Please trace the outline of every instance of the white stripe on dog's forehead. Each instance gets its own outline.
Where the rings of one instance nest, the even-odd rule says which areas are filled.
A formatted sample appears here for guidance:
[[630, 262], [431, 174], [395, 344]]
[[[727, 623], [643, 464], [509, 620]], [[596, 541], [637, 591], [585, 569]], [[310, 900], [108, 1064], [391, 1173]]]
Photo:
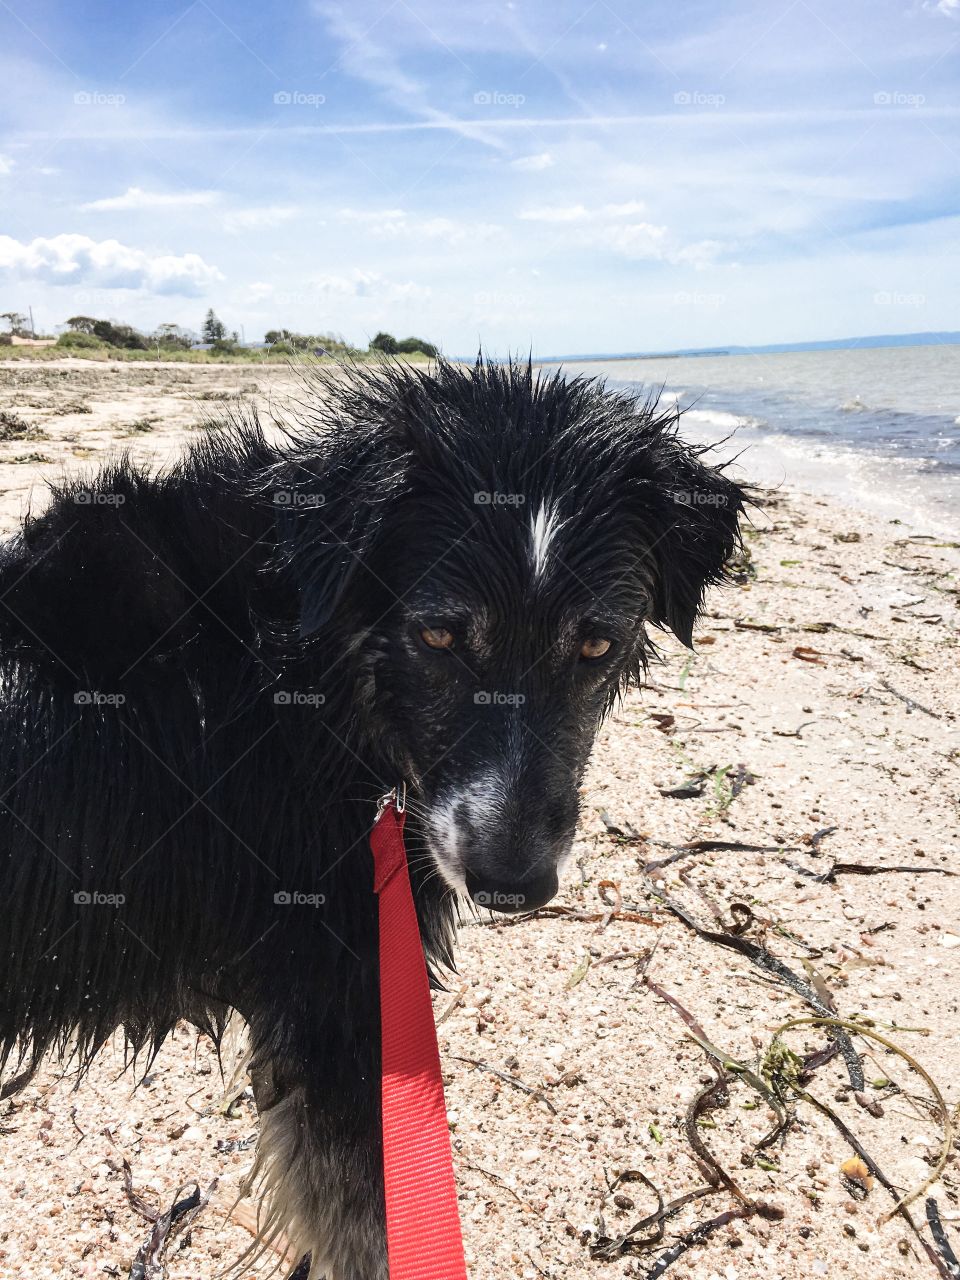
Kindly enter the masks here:
[[545, 500], [540, 504], [530, 523], [531, 533], [531, 557], [535, 578], [543, 577], [550, 553], [550, 547], [559, 527], [559, 515], [554, 505]]

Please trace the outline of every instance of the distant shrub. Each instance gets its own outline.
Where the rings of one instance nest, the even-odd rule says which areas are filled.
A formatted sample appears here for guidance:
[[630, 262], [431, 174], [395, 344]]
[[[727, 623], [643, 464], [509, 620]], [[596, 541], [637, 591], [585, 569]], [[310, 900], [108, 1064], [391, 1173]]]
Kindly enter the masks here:
[[438, 349], [432, 344], [422, 339], [415, 337], [409, 337], [400, 341], [396, 345], [397, 352], [401, 354], [412, 354], [421, 353], [431, 358], [436, 358]]
[[399, 341], [390, 333], [380, 332], [370, 341], [370, 351], [389, 355], [406, 354], [422, 354], [434, 359], [437, 354], [437, 348], [432, 344], [420, 338], [411, 336]]
[[395, 337], [391, 334], [381, 331], [376, 334], [369, 344], [371, 350], [380, 352], [391, 355], [399, 353], [399, 345]]
[[151, 337], [151, 342], [162, 349], [173, 350], [189, 350], [192, 344], [192, 340], [189, 334], [182, 330], [176, 324], [166, 323], [159, 326]]
[[124, 349], [137, 350], [145, 350], [148, 346], [148, 341], [144, 335], [130, 325], [116, 324], [107, 320], [96, 320], [93, 326], [93, 335], [112, 346]]
[[336, 333], [302, 334], [284, 328], [267, 330], [263, 339], [269, 346], [270, 353], [285, 355], [297, 354], [326, 355], [336, 357], [349, 357], [361, 354], [360, 350], [348, 344], [342, 335]]
[[102, 349], [106, 344], [99, 338], [90, 333], [79, 331], [68, 331], [60, 334], [57, 343], [58, 347], [70, 349]]

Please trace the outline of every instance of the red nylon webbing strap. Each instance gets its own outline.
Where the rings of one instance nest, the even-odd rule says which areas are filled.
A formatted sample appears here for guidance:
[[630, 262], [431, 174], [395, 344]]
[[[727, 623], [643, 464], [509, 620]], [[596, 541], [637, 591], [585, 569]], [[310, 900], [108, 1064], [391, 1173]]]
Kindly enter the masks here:
[[424, 956], [411, 888], [403, 839], [404, 814], [388, 802], [371, 833], [370, 844], [374, 859], [374, 887], [379, 899], [383, 1141], [389, 1280], [466, 1280], [466, 1274], [435, 1023]]

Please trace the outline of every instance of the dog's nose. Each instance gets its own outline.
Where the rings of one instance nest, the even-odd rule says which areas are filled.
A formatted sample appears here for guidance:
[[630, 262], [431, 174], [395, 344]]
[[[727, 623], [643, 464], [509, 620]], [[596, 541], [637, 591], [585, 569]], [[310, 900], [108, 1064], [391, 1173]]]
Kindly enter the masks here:
[[554, 866], [531, 877], [523, 880], [508, 880], [476, 873], [470, 870], [465, 871], [466, 886], [470, 897], [477, 905], [498, 912], [511, 914], [532, 911], [544, 905], [554, 897], [558, 889], [558, 874]]

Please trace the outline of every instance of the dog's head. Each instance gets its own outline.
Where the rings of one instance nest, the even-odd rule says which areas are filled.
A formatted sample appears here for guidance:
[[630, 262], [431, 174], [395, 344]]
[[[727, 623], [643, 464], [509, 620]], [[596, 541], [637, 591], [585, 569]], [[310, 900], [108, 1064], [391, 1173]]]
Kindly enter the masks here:
[[[430, 373], [392, 366], [331, 382], [324, 391], [338, 427], [322, 463], [303, 455], [289, 557], [301, 589], [301, 631], [320, 661], [337, 659], [374, 751], [411, 787], [413, 822], [444, 880], [479, 904], [503, 911], [531, 910], [552, 898], [575, 829], [580, 782], [602, 716], [630, 680], [638, 678], [649, 650], [646, 626], [666, 626], [688, 645], [705, 587], [720, 578], [737, 539], [744, 494], [728, 477], [704, 465], [676, 436], [676, 415], [586, 380], [535, 376], [527, 365], [478, 364], [474, 369], [440, 362]], [[340, 662], [342, 646], [352, 647], [348, 664]]]

